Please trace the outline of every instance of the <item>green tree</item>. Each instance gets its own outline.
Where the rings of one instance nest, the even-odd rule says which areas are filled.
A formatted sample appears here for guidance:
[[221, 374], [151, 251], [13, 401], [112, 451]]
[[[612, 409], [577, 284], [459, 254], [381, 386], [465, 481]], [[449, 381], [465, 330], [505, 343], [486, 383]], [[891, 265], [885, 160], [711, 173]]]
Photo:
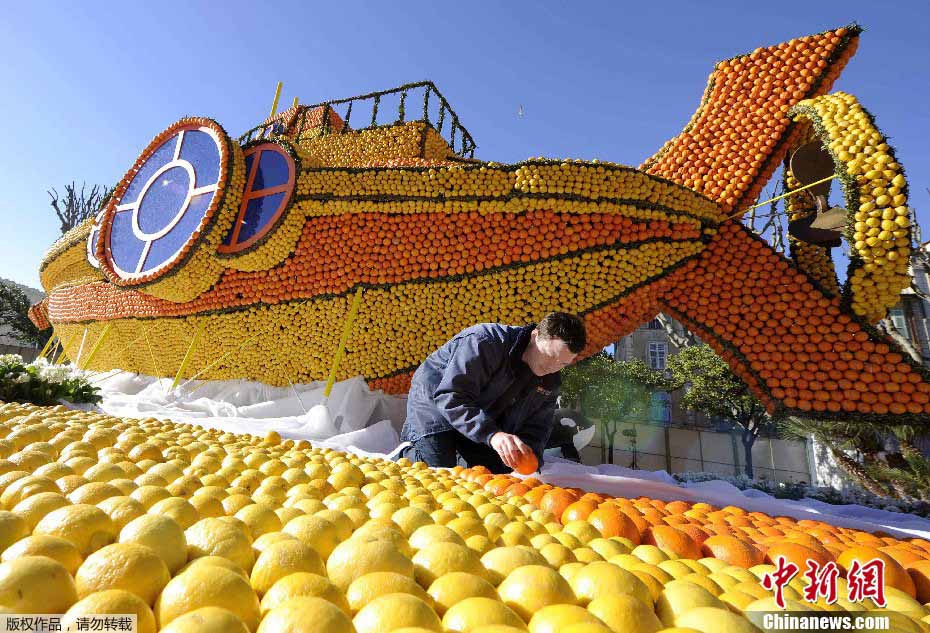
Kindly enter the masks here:
[[26, 344], [30, 344], [42, 347], [48, 339], [49, 331], [40, 331], [27, 316], [31, 303], [25, 292], [17, 285], [0, 280], [0, 327], [5, 326], [11, 336]]
[[762, 430], [774, 428], [773, 421], [763, 406], [752, 393], [746, 383], [732, 372], [729, 366], [706, 345], [699, 345], [685, 348], [668, 359], [668, 368], [671, 374], [672, 390], [685, 389], [681, 404], [689, 409], [700, 411], [710, 416], [721, 417], [732, 421], [740, 427], [740, 439], [744, 449], [745, 475], [753, 477], [752, 447]]
[[653, 392], [666, 389], [667, 382], [663, 373], [650, 369], [643, 361], [637, 360], [627, 362], [615, 361], [607, 354], [601, 353], [563, 370], [561, 394], [566, 403], [576, 407], [596, 421], [601, 437], [602, 462], [613, 463], [615, 440], [620, 424], [625, 420], [643, 416], [648, 410]]

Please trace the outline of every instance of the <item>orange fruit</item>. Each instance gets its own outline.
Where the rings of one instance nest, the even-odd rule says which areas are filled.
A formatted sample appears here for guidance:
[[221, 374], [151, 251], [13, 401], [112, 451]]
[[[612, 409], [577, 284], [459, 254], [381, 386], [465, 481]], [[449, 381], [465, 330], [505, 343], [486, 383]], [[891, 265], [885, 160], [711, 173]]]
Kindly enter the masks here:
[[603, 505], [591, 513], [587, 517], [588, 522], [601, 532], [602, 536], [606, 538], [617, 536], [628, 538], [636, 545], [641, 544], [641, 536], [640, 531], [632, 520], [618, 509], [609, 505]]
[[904, 567], [888, 554], [872, 547], [859, 545], [846, 549], [837, 559], [837, 563], [847, 574], [854, 559], [858, 560], [860, 564], [865, 564], [874, 559], [882, 559], [885, 563], [885, 584], [900, 589], [912, 597], [916, 597], [916, 590], [915, 583]]
[[578, 498], [576, 494], [563, 488], [554, 488], [544, 494], [539, 505], [542, 510], [549, 512], [556, 517], [561, 517], [569, 505], [575, 502]]
[[828, 552], [822, 550], [818, 550], [796, 543], [783, 541], [770, 545], [765, 554], [765, 561], [776, 565], [778, 557], [783, 557], [786, 561], [797, 565], [802, 574], [807, 568], [807, 560], [812, 560], [821, 567], [827, 563], [833, 560], [834, 557]]
[[581, 499], [569, 505], [560, 517], [560, 521], [563, 525], [575, 520], [586, 520], [592, 512], [597, 508], [597, 504], [592, 500]]
[[912, 563], [907, 566], [907, 570], [915, 586], [916, 598], [920, 602], [925, 604], [930, 601], [930, 560], [923, 560]]
[[702, 545], [705, 540], [711, 536], [704, 528], [699, 525], [691, 524], [676, 525], [675, 528], [685, 533], [693, 539], [699, 546]]
[[518, 473], [524, 475], [529, 475], [536, 472], [538, 469], [539, 464], [536, 455], [531, 451], [527, 451], [520, 454], [517, 463], [517, 465], [514, 470]]
[[890, 556], [905, 568], [910, 564], [928, 558], [928, 554], [919, 549], [916, 550], [907, 548], [899, 544], [891, 546], [879, 548], [879, 549]]
[[687, 511], [691, 509], [692, 505], [684, 501], [679, 500], [677, 501], [673, 501], [665, 504], [665, 509], [669, 512], [673, 514], [682, 514]]
[[764, 557], [761, 551], [749, 543], [736, 537], [718, 534], [705, 540], [702, 546], [703, 555], [720, 559], [732, 565], [747, 568], [763, 563]]
[[698, 559], [703, 556], [701, 546], [688, 534], [681, 530], [670, 526], [659, 525], [648, 528], [643, 534], [642, 542], [645, 544], [654, 545], [667, 552], [672, 552], [683, 558]]

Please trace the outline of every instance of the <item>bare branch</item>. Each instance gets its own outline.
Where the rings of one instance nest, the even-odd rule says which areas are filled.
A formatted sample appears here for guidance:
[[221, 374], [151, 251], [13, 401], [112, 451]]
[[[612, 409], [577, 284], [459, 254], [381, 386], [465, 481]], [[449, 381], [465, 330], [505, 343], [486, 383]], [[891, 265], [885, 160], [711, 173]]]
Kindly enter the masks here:
[[915, 361], [922, 364], [923, 360], [920, 354], [909, 339], [903, 336], [895, 327], [889, 318], [885, 317], [877, 324], [879, 329], [893, 340]]
[[677, 348], [681, 349], [700, 344], [700, 340], [692, 333], [683, 327], [676, 327], [677, 322], [667, 315], [660, 313], [655, 317], [665, 331], [670, 340]]
[[54, 188], [47, 192], [51, 199], [50, 204], [54, 210], [60, 222], [62, 234], [97, 214], [109, 196], [112, 190], [104, 186], [94, 185], [87, 191], [87, 184], [83, 182], [79, 192], [75, 183], [65, 184], [65, 194], [62, 198]]

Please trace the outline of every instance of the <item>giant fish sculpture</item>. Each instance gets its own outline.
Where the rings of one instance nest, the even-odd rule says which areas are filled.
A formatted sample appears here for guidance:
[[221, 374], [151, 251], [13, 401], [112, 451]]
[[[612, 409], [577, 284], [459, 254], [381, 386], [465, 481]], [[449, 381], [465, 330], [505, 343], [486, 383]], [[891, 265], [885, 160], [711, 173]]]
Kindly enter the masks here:
[[[903, 171], [869, 113], [849, 94], [828, 92], [858, 44], [860, 28], [849, 26], [755, 51], [716, 64], [701, 103], [684, 130], [638, 168], [594, 161], [533, 159], [510, 165], [475, 160], [475, 144], [448, 103], [429, 81], [344, 100], [294, 107], [270, 117], [236, 140], [208, 118], [183, 118], [155, 137], [117, 186], [101, 213], [55, 242], [41, 264], [41, 280], [49, 296], [30, 313], [38, 325], [51, 325], [65, 354], [81, 367], [203, 379], [252, 379], [275, 385], [325, 379], [356, 291], [362, 295], [338, 378], [363, 375], [372, 387], [403, 393], [417, 364], [455, 332], [478, 321], [525, 323], [555, 309], [583, 314], [591, 338], [584, 355], [591, 355], [662, 311], [680, 320], [723, 356], [772, 413], [851, 419], [926, 421], [930, 412], [929, 375], [873, 327], [906, 287], [912, 222]], [[792, 219], [814, 218], [819, 212], [786, 158], [810, 143], [825, 149], [846, 202], [844, 233], [852, 257], [845, 285], [839, 287], [827, 246], [793, 239], [791, 257], [782, 256], [742, 224], [741, 216], [782, 164]]]

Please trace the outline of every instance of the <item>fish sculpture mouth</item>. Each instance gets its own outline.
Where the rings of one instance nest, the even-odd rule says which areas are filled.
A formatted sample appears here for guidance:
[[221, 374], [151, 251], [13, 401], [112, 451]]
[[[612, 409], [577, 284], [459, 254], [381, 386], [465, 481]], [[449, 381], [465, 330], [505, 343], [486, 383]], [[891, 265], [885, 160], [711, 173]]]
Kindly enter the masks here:
[[[699, 107], [685, 129], [638, 169], [611, 163], [538, 159], [507, 165], [473, 159], [476, 144], [452, 108], [430, 81], [313, 106], [295, 105], [233, 140], [215, 120], [184, 118], [157, 136], [123, 178], [102, 213], [59, 240], [43, 260], [41, 276], [49, 298], [32, 311], [35, 322], [52, 325], [61, 346], [80, 365], [82, 341], [97, 339], [92, 367], [159, 374], [158, 366], [182, 369], [185, 377], [254, 379], [277, 385], [325, 378], [352, 295], [361, 288], [364, 296], [339, 377], [362, 375], [376, 388], [405, 392], [412, 371], [431, 351], [464, 327], [480, 321], [531, 322], [554, 308], [581, 314], [589, 330], [589, 356], [663, 310], [689, 326], [727, 360], [772, 413], [930, 420], [930, 377], [873, 328], [902, 280], [896, 250], [909, 233], [909, 216], [875, 222], [859, 205], [859, 179], [887, 180], [880, 215], [902, 207], [907, 187], [890, 151], [851, 96], [827, 91], [857, 46], [860, 29], [852, 25], [718, 62]], [[864, 172], [866, 160], [833, 154], [849, 213], [847, 225], [856, 253], [848, 287], [839, 288], [827, 249], [794, 241], [790, 261], [746, 230], [738, 220], [788, 154], [804, 142], [845, 148], [839, 112], [847, 112], [889, 159]], [[792, 217], [813, 213], [786, 164]], [[379, 124], [379, 103], [399, 98], [397, 119]], [[876, 384], [862, 382], [878, 366], [891, 367]]]

